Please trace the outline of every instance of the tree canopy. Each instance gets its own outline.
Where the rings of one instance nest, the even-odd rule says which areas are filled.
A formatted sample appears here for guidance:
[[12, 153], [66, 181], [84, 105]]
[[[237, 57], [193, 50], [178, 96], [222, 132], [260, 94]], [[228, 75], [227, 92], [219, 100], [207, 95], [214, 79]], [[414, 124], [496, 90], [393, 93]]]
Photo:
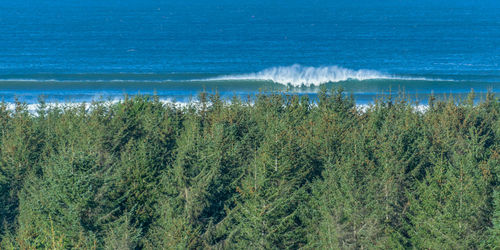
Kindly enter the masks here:
[[366, 248], [456, 248], [460, 249], [481, 248], [499, 249], [500, 243], [500, 101], [490, 94], [477, 104], [470, 100], [430, 100], [425, 112], [401, 98], [380, 100], [363, 109], [341, 91], [321, 90], [317, 99], [284, 93], [260, 94], [248, 102], [239, 99], [223, 100], [217, 95], [200, 94], [199, 101], [183, 106], [161, 102], [157, 97], [137, 96], [116, 103], [96, 102], [90, 104], [50, 106], [41, 101], [34, 112], [20, 102], [11, 110], [5, 103], [0, 104], [0, 249], [66, 248], [100, 249], [157, 249], [240, 248], [273, 249], [324, 248], [337, 249]]

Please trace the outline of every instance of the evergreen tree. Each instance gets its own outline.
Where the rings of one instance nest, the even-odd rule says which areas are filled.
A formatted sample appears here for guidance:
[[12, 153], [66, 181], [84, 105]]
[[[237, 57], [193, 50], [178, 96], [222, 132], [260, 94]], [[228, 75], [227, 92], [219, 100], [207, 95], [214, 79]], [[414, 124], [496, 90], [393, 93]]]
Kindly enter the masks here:
[[494, 194], [494, 211], [492, 223], [493, 225], [490, 230], [489, 234], [489, 239], [487, 243], [488, 246], [493, 249], [500, 249], [500, 192], [496, 191]]
[[[427, 168], [425, 178], [417, 184], [414, 196], [411, 201], [412, 223], [413, 227], [410, 233], [414, 246], [421, 248], [438, 248], [442, 247], [465, 248], [471, 248], [476, 247], [486, 240], [492, 210], [491, 206], [492, 184], [492, 173], [496, 163], [488, 158], [490, 152], [485, 144], [488, 140], [488, 136], [484, 135], [472, 123], [464, 126], [464, 122], [471, 121], [465, 110], [448, 106], [448, 110], [443, 112], [451, 112], [448, 120], [456, 119], [449, 127], [444, 126], [443, 135], [435, 137], [439, 144], [429, 154], [433, 168]], [[461, 136], [449, 136], [454, 133]]]
[[0, 236], [5, 229], [10, 230], [15, 226], [15, 220], [19, 212], [19, 203], [18, 194], [23, 187], [25, 180], [29, 173], [36, 171], [44, 143], [43, 136], [43, 131], [40, 131], [40, 125], [28, 112], [26, 105], [18, 102], [12, 112], [7, 111], [3, 104], [0, 108], [0, 126], [1, 131], [0, 156], [0, 187], [2, 191], [0, 194], [0, 218], [2, 225], [0, 229]]
[[71, 247], [90, 247], [98, 240], [94, 232], [99, 225], [100, 215], [95, 213], [100, 192], [99, 188], [102, 184], [102, 180], [99, 176], [101, 171], [95, 167], [94, 157], [89, 157], [77, 152], [66, 151], [61, 155], [57, 155], [50, 159], [44, 167], [42, 177], [31, 176], [20, 196], [20, 209], [18, 238], [20, 242], [20, 247], [53, 248], [56, 241], [62, 248]]
[[117, 103], [95, 102], [90, 104], [48, 106], [41, 99], [37, 111], [28, 110], [26, 104], [18, 103], [12, 109], [3, 103], [0, 107], [0, 249], [48, 248], [57, 249], [77, 248], [98, 249], [150, 249], [317, 248], [476, 248], [497, 249], [499, 244], [500, 101], [489, 93], [482, 102], [474, 103], [474, 95], [463, 101], [431, 98], [429, 107], [421, 111], [402, 97], [381, 99], [368, 107], [360, 107], [340, 90], [328, 91], [324, 87], [313, 102], [307, 97], [282, 93], [260, 94], [244, 102], [236, 97], [227, 102], [218, 95], [199, 94], [198, 101], [184, 107], [164, 104], [157, 97], [137, 96]]
[[[309, 107], [308, 102], [301, 102], [297, 97], [282, 97], [278, 95], [269, 98], [263, 97], [257, 105], [256, 109], [262, 117], [258, 122], [264, 124], [263, 139], [260, 143], [260, 147], [253, 150], [254, 160], [247, 165], [242, 184], [238, 189], [240, 197], [236, 207], [231, 213], [232, 218], [238, 222], [228, 238], [230, 246], [264, 248], [278, 247], [285, 248], [296, 248], [305, 245], [305, 225], [301, 213], [302, 205], [308, 201], [309, 184], [315, 176], [321, 172], [316, 153], [312, 130], [308, 122]], [[288, 102], [289, 105], [282, 105]]]

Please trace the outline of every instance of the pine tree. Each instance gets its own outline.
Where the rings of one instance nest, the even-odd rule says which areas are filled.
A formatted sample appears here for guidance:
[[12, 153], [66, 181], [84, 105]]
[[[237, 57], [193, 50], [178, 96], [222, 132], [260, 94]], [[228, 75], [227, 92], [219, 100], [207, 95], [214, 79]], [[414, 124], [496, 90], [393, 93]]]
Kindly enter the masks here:
[[65, 247], [90, 247], [97, 239], [93, 232], [98, 225], [99, 217], [95, 212], [96, 202], [95, 198], [99, 195], [99, 188], [102, 184], [102, 180], [99, 176], [99, 170], [95, 168], [94, 158], [66, 150], [62, 155], [53, 156], [47, 163], [43, 169], [44, 173], [42, 177], [31, 176], [20, 196], [20, 207], [18, 239], [22, 242], [20, 247], [40, 247], [44, 248], [51, 247], [54, 241], [62, 240], [61, 244]]
[[112, 223], [107, 226], [109, 227], [106, 231], [106, 235], [103, 241], [103, 245], [105, 249], [136, 249], [139, 245], [141, 237], [141, 230], [131, 225], [130, 220], [130, 216], [126, 214], [118, 219]]
[[417, 184], [414, 196], [411, 200], [412, 223], [413, 227], [410, 232], [414, 246], [421, 248], [438, 248], [443, 247], [466, 248], [473, 248], [479, 246], [486, 238], [486, 233], [489, 226], [491, 217], [492, 173], [495, 165], [494, 161], [488, 160], [489, 152], [485, 146], [488, 136], [484, 136], [472, 123], [464, 127], [460, 126], [468, 120], [465, 110], [455, 109], [451, 115], [452, 126], [447, 128], [442, 137], [454, 133], [463, 135], [444, 138], [434, 138], [443, 141], [430, 153], [432, 168], [427, 168], [425, 178]]
[[18, 195], [24, 184], [26, 178], [28, 174], [37, 170], [44, 143], [44, 135], [40, 128], [40, 122], [36, 123], [29, 113], [25, 104], [17, 102], [15, 108], [12, 112], [8, 111], [4, 105], [0, 106], [0, 127], [2, 136], [0, 140], [0, 188], [2, 188], [0, 195], [1, 206], [0, 207], [0, 218], [2, 225], [0, 232], [0, 236], [4, 229], [11, 230], [15, 224], [15, 220], [19, 212], [19, 202]]
[[[261, 117], [257, 122], [263, 130], [263, 140], [253, 150], [253, 161], [248, 163], [241, 186], [238, 190], [240, 197], [236, 207], [231, 212], [231, 218], [237, 222], [228, 238], [229, 246], [241, 247], [248, 246], [256, 248], [269, 248], [273, 247], [288, 248], [295, 248], [305, 245], [305, 225], [302, 215], [303, 204], [308, 200], [309, 184], [315, 176], [321, 172], [315, 151], [315, 145], [312, 139], [313, 131], [308, 122], [309, 110], [308, 102], [301, 102], [297, 97], [283, 97], [276, 95], [268, 98], [262, 97], [256, 103], [256, 109]], [[290, 105], [283, 105], [284, 101]]]
[[61, 248], [72, 247], [91, 247], [99, 244], [99, 230], [102, 225], [102, 218], [107, 212], [102, 210], [101, 203], [106, 202], [104, 185], [108, 177], [106, 155], [102, 150], [101, 145], [102, 130], [96, 129], [97, 124], [87, 119], [85, 110], [81, 106], [74, 108], [68, 107], [63, 110], [54, 109], [47, 113], [47, 121], [54, 122], [43, 124], [49, 136], [45, 137], [47, 144], [43, 151], [47, 156], [40, 159], [38, 170], [28, 172], [29, 176], [25, 179], [23, 188], [19, 194], [19, 211], [17, 236], [20, 248], [41, 247]]
[[500, 101], [489, 94], [484, 102], [476, 103], [473, 95], [461, 102], [451, 99], [444, 101], [432, 100], [432, 105], [424, 113], [402, 99], [390, 97], [361, 110], [341, 90], [329, 92], [323, 89], [314, 103], [307, 97], [283, 93], [261, 94], [244, 102], [235, 97], [229, 102], [216, 95], [202, 94], [192, 106], [180, 107], [164, 104], [156, 97], [139, 96], [116, 103], [96, 102], [91, 104], [48, 106], [41, 101], [38, 110], [29, 112], [26, 105], [19, 103], [11, 110], [0, 103], [0, 249], [50, 248], [54, 249], [83, 248], [163, 249], [184, 248], [230, 249], [235, 248], [478, 248], [496, 249], [499, 244], [499, 197]]
[[[161, 187], [163, 195], [159, 197], [160, 201], [159, 204], [160, 218], [154, 223], [148, 244], [155, 247], [166, 248], [192, 248], [201, 246], [201, 238], [203, 227], [199, 217], [208, 204], [207, 198], [208, 194], [208, 188], [211, 181], [218, 174], [216, 169], [212, 169], [206, 165], [206, 159], [203, 159], [202, 151], [204, 146], [202, 142], [201, 128], [202, 120], [196, 115], [192, 113], [189, 119], [184, 122], [184, 130], [178, 140], [175, 154], [176, 159], [172, 167], [165, 172], [162, 177]], [[196, 112], [193, 108], [190, 112]]]
[[492, 220], [492, 226], [490, 229], [488, 242], [486, 243], [489, 248], [494, 249], [500, 249], [500, 195], [498, 190], [494, 194], [494, 212]]

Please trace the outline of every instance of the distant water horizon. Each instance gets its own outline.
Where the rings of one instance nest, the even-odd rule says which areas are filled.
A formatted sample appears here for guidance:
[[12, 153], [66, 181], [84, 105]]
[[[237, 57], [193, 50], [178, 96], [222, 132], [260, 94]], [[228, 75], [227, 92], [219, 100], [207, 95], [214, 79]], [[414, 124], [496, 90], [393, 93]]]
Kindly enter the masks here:
[[473, 90], [480, 95], [489, 91], [499, 97], [500, 89], [500, 4], [494, 1], [473, 2], [469, 1], [385, 1], [381, 3], [368, 1], [311, 1], [306, 4], [296, 0], [280, 3], [259, 0], [242, 2], [225, 0], [214, 2], [198, 0], [188, 2], [174, 1], [115, 1], [79, 1], [71, 0], [59, 2], [19, 0], [4, 3], [0, 11], [0, 97], [5, 102], [21, 101], [35, 104], [42, 95], [47, 102], [89, 102], [93, 100], [114, 100], [137, 94], [156, 95], [165, 100], [187, 102], [203, 91], [220, 94], [224, 97], [255, 95], [264, 91], [278, 91], [315, 96], [321, 86], [332, 88], [341, 87], [359, 103], [371, 103], [380, 95], [403, 92], [412, 100], [425, 101], [432, 94], [439, 96], [449, 95], [461, 97]]

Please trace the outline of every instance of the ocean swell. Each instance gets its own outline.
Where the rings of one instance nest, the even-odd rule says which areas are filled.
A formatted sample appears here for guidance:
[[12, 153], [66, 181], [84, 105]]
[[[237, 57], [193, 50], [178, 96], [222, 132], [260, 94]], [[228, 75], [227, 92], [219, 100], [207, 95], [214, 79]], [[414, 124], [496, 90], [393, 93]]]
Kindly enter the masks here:
[[354, 80], [358, 81], [379, 79], [398, 80], [421, 81], [453, 81], [455, 80], [439, 79], [432, 79], [420, 77], [410, 77], [390, 75], [374, 70], [370, 70], [364, 69], [356, 70], [345, 68], [338, 66], [325, 66], [317, 67], [303, 66], [299, 64], [295, 64], [291, 66], [272, 67], [255, 73], [228, 75], [205, 79], [201, 81], [247, 80], [266, 81], [271, 81], [279, 84], [288, 85], [295, 87], [304, 87], [318, 86], [322, 84]]
[[358, 80], [383, 79], [395, 79], [393, 77], [374, 70], [367, 70], [363, 69], [359, 70], [355, 70], [344, 68], [337, 66], [309, 67], [295, 64], [294, 65], [269, 68], [256, 73], [223, 76], [209, 79], [210, 80], [256, 80], [271, 81], [286, 85], [291, 85], [295, 87], [306, 86], [318, 86], [325, 83], [332, 82], [337, 82], [349, 80]]

